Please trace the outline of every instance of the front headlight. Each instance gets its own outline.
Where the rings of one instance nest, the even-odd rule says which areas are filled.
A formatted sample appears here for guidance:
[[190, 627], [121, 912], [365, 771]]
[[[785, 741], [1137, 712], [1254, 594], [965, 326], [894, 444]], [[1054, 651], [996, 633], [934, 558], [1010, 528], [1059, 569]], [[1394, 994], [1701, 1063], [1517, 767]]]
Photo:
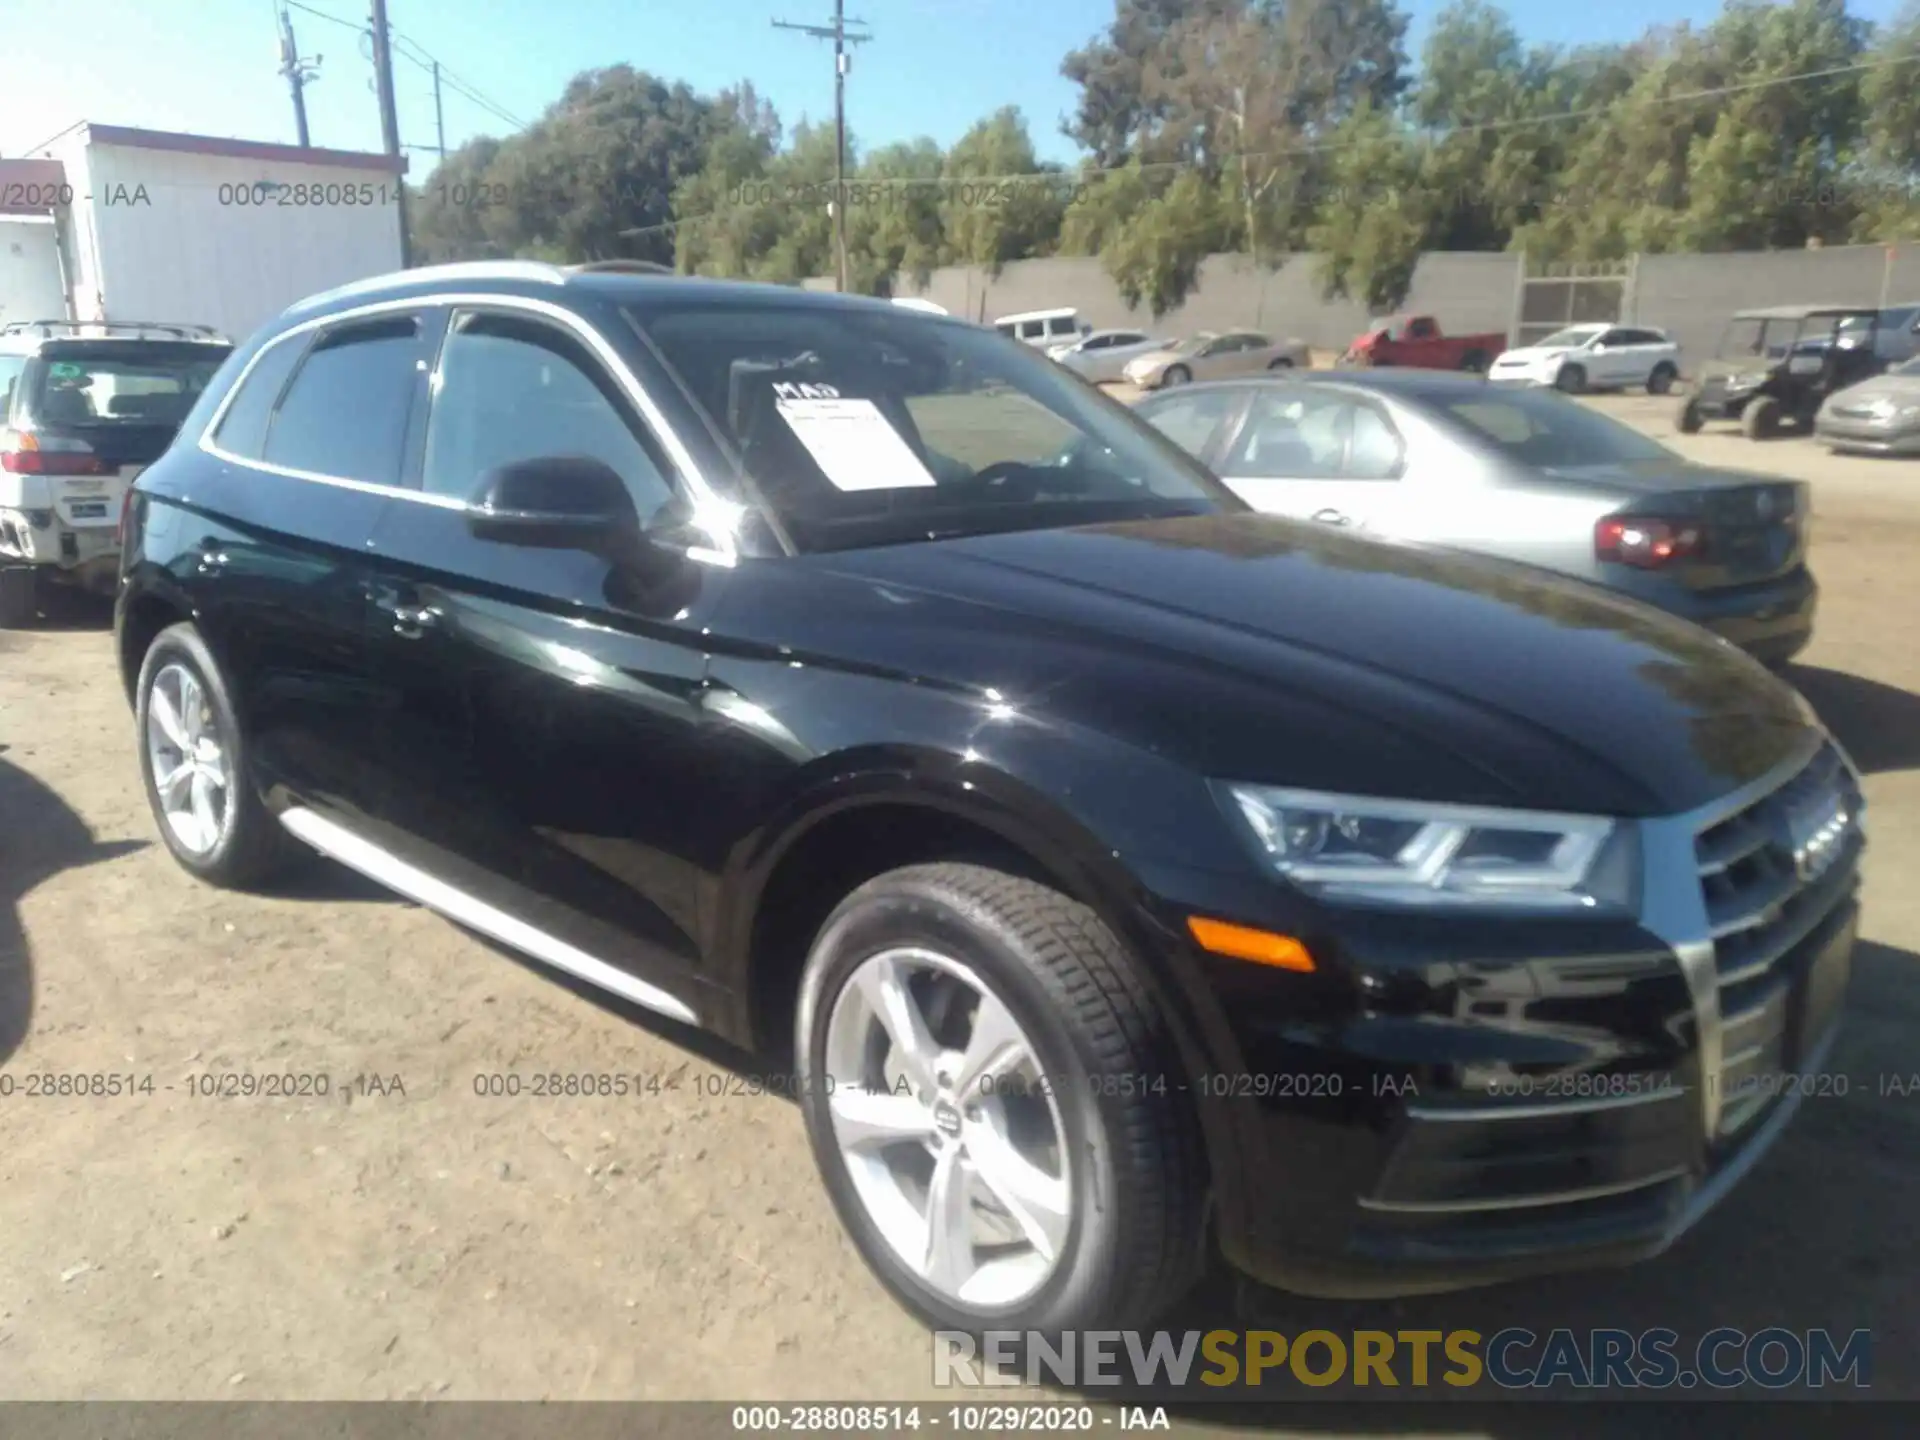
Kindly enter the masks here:
[[1408, 906], [1583, 911], [1633, 908], [1637, 901], [1637, 831], [1607, 818], [1334, 795], [1241, 784], [1219, 784], [1215, 789], [1225, 808], [1246, 826], [1258, 856], [1289, 882], [1328, 900]]

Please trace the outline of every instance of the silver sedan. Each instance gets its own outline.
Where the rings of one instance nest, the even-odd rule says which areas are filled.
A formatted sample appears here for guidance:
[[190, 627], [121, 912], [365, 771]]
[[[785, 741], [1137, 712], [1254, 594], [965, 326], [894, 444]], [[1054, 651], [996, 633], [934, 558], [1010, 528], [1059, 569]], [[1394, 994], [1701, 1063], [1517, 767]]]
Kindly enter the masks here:
[[1697, 466], [1629, 426], [1549, 390], [1515, 389], [1450, 372], [1391, 369], [1201, 384], [1143, 398], [1137, 412], [1212, 469], [1254, 507], [1382, 537], [1475, 551], [1570, 575], [1693, 620], [1771, 664], [1785, 663], [1810, 640], [1818, 590], [1806, 562], [1809, 487], [1774, 477]]
[[1048, 348], [1049, 356], [1093, 383], [1119, 382], [1129, 361], [1164, 348], [1169, 342], [1138, 330], [1110, 329], [1095, 331], [1079, 339]]
[[1825, 401], [1815, 420], [1815, 436], [1832, 450], [1920, 457], [1920, 356], [1881, 374], [1834, 393]]

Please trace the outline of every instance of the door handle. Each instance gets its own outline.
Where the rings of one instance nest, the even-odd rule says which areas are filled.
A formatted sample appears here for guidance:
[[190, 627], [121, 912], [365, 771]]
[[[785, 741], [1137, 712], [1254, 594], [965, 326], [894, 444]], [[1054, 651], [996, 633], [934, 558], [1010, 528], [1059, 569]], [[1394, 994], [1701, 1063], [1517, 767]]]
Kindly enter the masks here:
[[1338, 526], [1348, 526], [1352, 524], [1351, 518], [1342, 512], [1331, 508], [1324, 508], [1314, 513], [1311, 518], [1318, 522]]
[[403, 638], [420, 639], [436, 625], [442, 613], [437, 607], [397, 605], [382, 606], [391, 616], [393, 633]]
[[443, 613], [438, 607], [410, 603], [399, 594], [389, 589], [379, 589], [368, 592], [376, 607], [390, 618], [392, 632], [401, 638], [420, 639], [437, 624]]

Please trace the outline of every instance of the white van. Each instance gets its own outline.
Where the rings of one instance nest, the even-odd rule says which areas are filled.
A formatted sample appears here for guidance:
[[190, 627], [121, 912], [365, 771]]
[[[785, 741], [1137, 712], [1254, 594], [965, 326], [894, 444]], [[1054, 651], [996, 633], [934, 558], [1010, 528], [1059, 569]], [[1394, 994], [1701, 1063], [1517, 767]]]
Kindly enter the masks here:
[[1041, 348], [1072, 342], [1091, 332], [1091, 327], [1082, 323], [1075, 308], [1022, 313], [998, 318], [992, 324], [1004, 335]]

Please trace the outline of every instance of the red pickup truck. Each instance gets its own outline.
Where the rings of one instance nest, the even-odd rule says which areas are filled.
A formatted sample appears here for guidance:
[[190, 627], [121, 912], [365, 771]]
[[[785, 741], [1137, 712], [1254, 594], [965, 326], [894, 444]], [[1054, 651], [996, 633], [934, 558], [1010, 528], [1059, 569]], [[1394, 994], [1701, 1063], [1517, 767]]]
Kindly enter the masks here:
[[1505, 333], [1486, 333], [1462, 336], [1443, 334], [1437, 321], [1429, 315], [1410, 315], [1372, 322], [1367, 332], [1351, 343], [1340, 363], [1361, 366], [1393, 366], [1485, 372], [1494, 358], [1508, 347]]

